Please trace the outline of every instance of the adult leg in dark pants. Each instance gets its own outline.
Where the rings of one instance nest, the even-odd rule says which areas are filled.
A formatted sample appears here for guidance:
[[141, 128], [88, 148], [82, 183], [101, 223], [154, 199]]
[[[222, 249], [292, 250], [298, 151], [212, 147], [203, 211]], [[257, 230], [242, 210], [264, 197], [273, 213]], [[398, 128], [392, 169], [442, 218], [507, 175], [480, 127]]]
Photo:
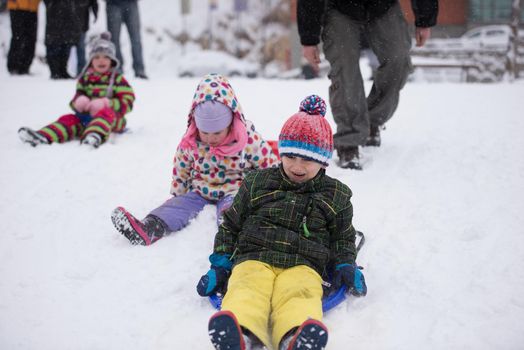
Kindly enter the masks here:
[[369, 113], [369, 119], [371, 127], [378, 126], [382, 126], [392, 117], [398, 106], [400, 94], [400, 90], [403, 88], [412, 69], [411, 61], [409, 53], [411, 46], [411, 39], [409, 35], [407, 23], [398, 3], [390, 9], [386, 15], [369, 24], [364, 28], [368, 37], [370, 46], [377, 57], [379, 62], [379, 66], [377, 70], [374, 83], [370, 92], [367, 98], [367, 106]]
[[122, 7], [118, 4], [113, 3], [108, 1], [106, 6], [107, 20], [107, 26], [108, 30], [111, 34], [111, 41], [115, 44], [116, 50], [116, 54], [117, 58], [120, 62], [120, 73], [122, 73], [124, 62], [122, 55], [120, 41], [120, 35], [122, 23]]
[[[378, 128], [391, 118], [398, 105], [400, 90], [404, 85], [411, 68], [409, 53], [411, 43], [407, 26], [398, 4], [391, 7], [386, 14], [368, 23], [363, 23], [352, 19], [336, 10], [332, 10], [327, 13], [324, 30], [322, 35], [325, 55], [331, 65], [331, 70], [329, 76], [331, 80], [330, 93], [330, 102], [337, 129], [334, 140], [339, 157], [341, 167], [360, 169], [358, 148], [365, 145], [370, 133], [370, 129]], [[359, 66], [360, 53], [359, 40], [362, 31], [365, 34], [372, 49], [378, 58], [380, 65], [377, 70], [372, 89], [367, 99]]]
[[131, 43], [132, 54], [133, 62], [133, 68], [136, 77], [147, 79], [147, 77], [145, 74], [145, 70], [143, 57], [142, 50], [140, 28], [140, 22], [139, 11], [137, 1], [131, 1], [123, 12], [123, 18], [127, 28], [129, 35]]
[[345, 168], [360, 169], [358, 147], [363, 144], [369, 130], [369, 121], [364, 86], [359, 64], [360, 56], [360, 40], [362, 27], [361, 23], [353, 20], [333, 8], [326, 15], [325, 25], [322, 32], [323, 48], [326, 58], [330, 63], [330, 71], [328, 75], [331, 81], [329, 91], [330, 105], [337, 128], [334, 138], [335, 146], [339, 160], [339, 166]]
[[77, 62], [76, 75], [79, 76], [84, 68], [87, 62], [86, 61], [86, 46], [85, 42], [86, 38], [86, 32], [83, 32], [78, 43], [76, 45]]
[[37, 33], [37, 13], [28, 11], [16, 10], [11, 10], [10, 15], [12, 35], [7, 60], [7, 65], [8, 71], [12, 74], [28, 74], [34, 56]]
[[135, 76], [141, 78], [146, 78], [145, 69], [142, 51], [140, 28], [140, 22], [139, 11], [137, 1], [127, 1], [129, 2], [118, 3], [116, 4], [108, 2], [106, 7], [107, 13], [107, 25], [112, 37], [112, 40], [116, 47], [117, 51], [117, 57], [121, 63], [121, 67], [123, 67], [123, 60], [120, 43], [120, 34], [122, 23], [125, 23], [130, 37], [133, 63], [133, 68], [135, 72]]
[[51, 79], [69, 79], [73, 78], [69, 74], [67, 70], [67, 65], [72, 44], [49, 44], [46, 46], [47, 52], [47, 59], [48, 65], [50, 69], [51, 75]]

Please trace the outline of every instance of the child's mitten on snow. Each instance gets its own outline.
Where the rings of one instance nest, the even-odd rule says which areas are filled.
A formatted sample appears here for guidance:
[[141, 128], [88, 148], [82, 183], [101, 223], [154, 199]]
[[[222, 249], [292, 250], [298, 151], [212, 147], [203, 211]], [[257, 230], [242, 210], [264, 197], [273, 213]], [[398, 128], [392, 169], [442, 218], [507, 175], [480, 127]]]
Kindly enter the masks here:
[[209, 296], [225, 289], [228, 280], [231, 272], [232, 264], [231, 260], [229, 255], [212, 254], [209, 259], [211, 263], [211, 267], [207, 273], [201, 277], [197, 285], [197, 291], [200, 296]]
[[109, 108], [110, 102], [108, 98], [104, 97], [105, 98], [96, 98], [90, 101], [88, 105], [88, 110], [90, 115], [94, 116], [100, 111], [105, 108]]
[[209, 296], [219, 291], [224, 288], [226, 283], [229, 278], [230, 271], [224, 268], [220, 267], [211, 267], [207, 273], [201, 277], [198, 283], [197, 287], [197, 291], [200, 296]]
[[91, 101], [88, 97], [84, 95], [79, 95], [73, 102], [73, 108], [74, 108], [76, 112], [82, 113], [84, 112], [88, 112], [88, 106]]
[[365, 279], [360, 267], [359, 267], [354, 264], [340, 264], [336, 266], [333, 276], [333, 283], [332, 281], [333, 288], [338, 289], [343, 285], [348, 287], [348, 291], [352, 294], [356, 296], [365, 296], [367, 293], [367, 287], [365, 281]]

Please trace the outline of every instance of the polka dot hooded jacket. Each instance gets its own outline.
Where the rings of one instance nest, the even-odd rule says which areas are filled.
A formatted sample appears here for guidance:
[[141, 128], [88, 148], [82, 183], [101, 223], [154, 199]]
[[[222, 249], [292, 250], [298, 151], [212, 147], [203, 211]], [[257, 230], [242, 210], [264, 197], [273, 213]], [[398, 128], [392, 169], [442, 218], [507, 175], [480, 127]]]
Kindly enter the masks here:
[[[251, 170], [276, 166], [279, 162], [268, 143], [264, 141], [251, 122], [245, 119], [241, 107], [231, 86], [225, 78], [217, 74], [209, 74], [204, 77], [199, 84], [193, 97], [192, 105], [188, 117], [188, 128], [179, 145], [174, 158], [173, 176], [171, 188], [171, 193], [176, 196], [190, 192], [195, 192], [209, 200], [217, 200], [227, 195], [235, 195], [239, 188], [246, 173]], [[230, 108], [233, 113], [233, 119], [230, 131], [226, 139], [220, 146], [212, 147], [201, 142], [198, 137], [198, 132], [193, 115], [195, 107], [201, 102], [212, 100], [222, 103]]]

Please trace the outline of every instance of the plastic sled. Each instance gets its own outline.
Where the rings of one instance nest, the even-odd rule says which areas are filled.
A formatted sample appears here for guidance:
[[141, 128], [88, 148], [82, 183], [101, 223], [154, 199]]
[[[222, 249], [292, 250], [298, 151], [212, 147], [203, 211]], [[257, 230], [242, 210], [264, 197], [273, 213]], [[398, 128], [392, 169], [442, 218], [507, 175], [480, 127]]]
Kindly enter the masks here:
[[265, 142], [267, 142], [271, 148], [274, 154], [280, 159], [280, 156], [278, 150], [278, 140], [269, 140]]
[[[344, 286], [340, 288], [335, 292], [330, 294], [324, 297], [322, 301], [322, 309], [324, 313], [328, 312], [328, 311], [337, 306], [346, 299], [346, 287]], [[209, 300], [211, 304], [216, 310], [220, 310], [222, 302], [223, 295], [218, 293], [209, 296]]]
[[[324, 313], [325, 313], [334, 308], [344, 301], [347, 296], [347, 289], [344, 285], [337, 290], [323, 297], [322, 304], [322, 309]], [[217, 293], [209, 296], [209, 300], [211, 304], [216, 310], [220, 310], [222, 302], [223, 295], [221, 293]], [[365, 242], [365, 238], [364, 234], [360, 231], [356, 231], [357, 236], [359, 239], [356, 249], [357, 255]]]

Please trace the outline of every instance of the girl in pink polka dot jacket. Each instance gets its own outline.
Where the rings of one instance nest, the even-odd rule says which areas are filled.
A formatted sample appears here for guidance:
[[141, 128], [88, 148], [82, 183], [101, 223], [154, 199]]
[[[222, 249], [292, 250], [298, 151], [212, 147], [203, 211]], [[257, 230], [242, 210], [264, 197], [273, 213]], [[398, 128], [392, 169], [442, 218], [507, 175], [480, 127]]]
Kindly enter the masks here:
[[170, 233], [181, 230], [208, 204], [215, 204], [217, 208], [217, 225], [221, 222], [222, 214], [232, 203], [233, 198], [238, 190], [246, 172], [255, 169], [277, 166], [279, 162], [271, 147], [255, 129], [252, 123], [245, 119], [232, 87], [225, 78], [217, 74], [209, 74], [204, 77], [197, 87], [188, 118], [188, 127], [179, 145], [174, 158], [173, 176], [171, 188], [172, 197], [150, 213], [141, 221], [137, 219], [121, 206], [113, 210], [111, 217], [116, 229], [134, 244], [149, 245]]

